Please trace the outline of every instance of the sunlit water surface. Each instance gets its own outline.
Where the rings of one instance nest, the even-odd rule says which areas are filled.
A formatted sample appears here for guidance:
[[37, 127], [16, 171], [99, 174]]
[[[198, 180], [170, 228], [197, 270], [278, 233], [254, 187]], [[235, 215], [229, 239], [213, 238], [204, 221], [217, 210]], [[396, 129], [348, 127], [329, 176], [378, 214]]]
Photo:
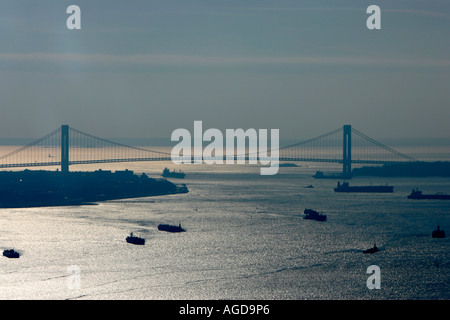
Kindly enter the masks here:
[[[190, 193], [106, 202], [97, 205], [45, 208], [0, 209], [0, 245], [1, 249], [14, 248], [22, 254], [19, 259], [0, 258], [0, 299], [450, 299], [450, 260], [449, 239], [432, 239], [431, 232], [439, 225], [450, 234], [450, 201], [414, 201], [406, 198], [412, 188], [419, 187], [428, 193], [450, 192], [450, 182], [444, 178], [354, 178], [350, 184], [389, 184], [395, 186], [393, 194], [345, 194], [333, 192], [337, 180], [316, 180], [311, 177], [315, 170], [324, 168], [314, 164], [297, 163], [302, 167], [282, 168], [276, 176], [260, 176], [259, 166], [230, 166], [185, 165], [180, 168], [187, 173], [186, 179], [171, 181], [187, 183]], [[102, 165], [103, 169], [130, 169], [139, 174], [145, 172], [156, 178], [165, 166], [174, 167], [171, 163], [132, 163], [116, 165]], [[379, 265], [381, 273], [381, 289], [369, 290], [366, 283], [369, 276], [366, 272], [370, 265]], [[304, 208], [313, 208], [327, 215], [327, 222], [320, 222], [303, 219]], [[181, 224], [188, 231], [183, 233], [167, 233], [156, 229], [159, 223]], [[137, 246], [126, 243], [125, 238], [131, 232], [145, 238], [146, 246]], [[373, 255], [361, 253], [375, 243], [382, 250]], [[96, 170], [96, 166], [77, 166], [70, 170]]]

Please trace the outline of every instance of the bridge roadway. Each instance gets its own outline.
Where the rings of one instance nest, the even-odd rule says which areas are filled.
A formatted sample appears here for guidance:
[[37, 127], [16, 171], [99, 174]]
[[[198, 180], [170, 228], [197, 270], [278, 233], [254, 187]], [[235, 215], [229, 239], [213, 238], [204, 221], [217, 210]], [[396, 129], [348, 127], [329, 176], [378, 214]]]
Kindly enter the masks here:
[[[69, 161], [69, 165], [85, 164], [108, 163], [133, 162], [156, 161], [172, 161], [172, 157], [156, 157], [154, 158], [132, 158], [114, 159], [92, 160], [85, 160]], [[24, 163], [4, 164], [0, 164], [0, 168], [34, 167], [43, 166], [60, 166], [62, 162], [34, 162]], [[319, 162], [326, 163], [343, 163], [343, 159], [331, 159], [309, 158], [287, 157], [280, 157], [279, 161]], [[378, 164], [380, 165], [394, 163], [400, 163], [400, 161], [367, 160], [355, 160], [351, 159], [351, 164]], [[269, 158], [241, 157], [234, 157], [233, 161], [242, 160], [248, 161], [253, 160], [273, 161], [273, 159]], [[191, 157], [191, 162], [195, 163], [202, 162], [205, 160], [218, 160], [216, 158]], [[223, 157], [224, 165], [227, 158]]]

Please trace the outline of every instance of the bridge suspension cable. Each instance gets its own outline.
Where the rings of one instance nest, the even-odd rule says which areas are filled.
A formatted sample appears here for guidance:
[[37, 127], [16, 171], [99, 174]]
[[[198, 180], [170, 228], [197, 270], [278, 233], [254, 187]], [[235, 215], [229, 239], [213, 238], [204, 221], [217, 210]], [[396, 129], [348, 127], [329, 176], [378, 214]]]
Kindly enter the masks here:
[[279, 148], [280, 160], [291, 161], [297, 161], [338, 162], [342, 157], [342, 127], [337, 129], [313, 138], [309, 139], [293, 144]]
[[36, 166], [44, 162], [48, 165], [59, 165], [60, 159], [57, 151], [56, 156], [52, 156], [55, 150], [59, 150], [59, 144], [61, 128], [59, 128], [37, 140], [29, 144], [19, 148], [0, 157], [0, 167], [15, 167]]
[[70, 141], [69, 143], [72, 147], [70, 158], [70, 164], [77, 164], [103, 162], [151, 161], [166, 160], [170, 157], [170, 153], [152, 150], [139, 147], [131, 146], [116, 142], [89, 134], [73, 128], [70, 128]]
[[387, 146], [369, 137], [363, 133], [356, 129], [352, 128], [352, 132], [375, 145], [387, 151], [392, 154], [393, 154], [401, 158], [405, 159], [409, 161], [416, 161], [416, 159], [412, 157], [402, 153]]

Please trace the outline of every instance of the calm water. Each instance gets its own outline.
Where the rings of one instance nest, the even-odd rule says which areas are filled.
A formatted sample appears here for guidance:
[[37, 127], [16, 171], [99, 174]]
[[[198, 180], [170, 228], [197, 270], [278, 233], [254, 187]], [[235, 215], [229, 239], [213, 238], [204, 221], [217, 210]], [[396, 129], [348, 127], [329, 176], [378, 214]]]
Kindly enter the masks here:
[[[277, 176], [260, 176], [258, 166], [219, 166], [193, 165], [180, 167], [188, 174], [184, 181], [190, 190], [188, 194], [153, 197], [106, 202], [98, 205], [51, 208], [0, 209], [0, 248], [14, 248], [23, 254], [19, 259], [0, 258], [0, 299], [450, 299], [450, 239], [431, 239], [431, 233], [438, 224], [450, 235], [450, 201], [414, 201], [406, 198], [412, 188], [418, 187], [427, 192], [450, 192], [450, 182], [444, 178], [354, 178], [352, 184], [389, 184], [395, 186], [393, 194], [334, 194], [335, 180], [316, 180], [311, 177], [318, 168], [315, 164], [299, 163], [300, 168], [281, 168]], [[102, 165], [103, 169], [129, 169], [155, 177], [170, 163], [137, 163], [116, 165]], [[381, 289], [369, 290], [365, 284], [369, 275], [365, 272], [370, 265], [378, 265], [381, 271]], [[329, 216], [326, 222], [303, 220], [304, 208], [313, 208]], [[181, 224], [188, 232], [177, 234], [157, 231], [159, 223]], [[131, 231], [147, 240], [145, 247], [126, 244], [125, 238]], [[375, 244], [382, 250], [372, 255], [361, 254], [363, 250]], [[93, 170], [99, 167], [80, 166], [70, 170]], [[313, 189], [303, 187], [313, 184]]]

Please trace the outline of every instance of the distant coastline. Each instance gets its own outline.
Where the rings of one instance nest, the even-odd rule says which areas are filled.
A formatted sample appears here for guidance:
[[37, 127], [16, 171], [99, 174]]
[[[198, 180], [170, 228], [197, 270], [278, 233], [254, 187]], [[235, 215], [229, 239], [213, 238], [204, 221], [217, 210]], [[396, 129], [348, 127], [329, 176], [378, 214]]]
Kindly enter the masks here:
[[145, 173], [139, 176], [128, 170], [114, 172], [101, 170], [90, 172], [67, 172], [38, 170], [40, 171], [23, 170], [25, 171], [0, 171], [0, 208], [16, 208], [92, 204], [102, 201], [163, 195], [183, 193], [189, 192], [185, 185], [177, 185], [165, 179], [157, 179], [149, 178]]
[[450, 177], [450, 162], [446, 161], [438, 161], [434, 162], [417, 162], [393, 164], [386, 164], [380, 167], [374, 167], [366, 166], [359, 168], [355, 168], [351, 171], [353, 176], [370, 176], [393, 177]]

